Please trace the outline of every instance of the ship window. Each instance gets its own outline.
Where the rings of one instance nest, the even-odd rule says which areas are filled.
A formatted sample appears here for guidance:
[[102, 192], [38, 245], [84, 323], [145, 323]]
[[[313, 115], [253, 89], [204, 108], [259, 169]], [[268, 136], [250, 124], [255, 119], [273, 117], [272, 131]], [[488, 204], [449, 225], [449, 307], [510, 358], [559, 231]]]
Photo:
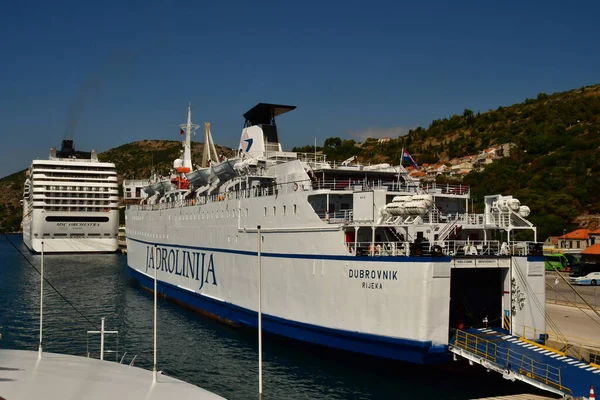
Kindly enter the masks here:
[[264, 236], [261, 235], [261, 243], [264, 243]]
[[109, 218], [108, 217], [76, 216], [48, 216], [45, 218], [47, 222], [108, 222]]
[[283, 208], [283, 212], [282, 215], [285, 216], [286, 214], [286, 207], [284, 204]]
[[297, 206], [295, 203], [293, 206], [293, 214], [296, 214], [297, 212]]
[[277, 215], [276, 214], [276, 206], [273, 206], [273, 216]]
[[248, 208], [246, 208], [245, 211], [245, 216], [248, 217]]

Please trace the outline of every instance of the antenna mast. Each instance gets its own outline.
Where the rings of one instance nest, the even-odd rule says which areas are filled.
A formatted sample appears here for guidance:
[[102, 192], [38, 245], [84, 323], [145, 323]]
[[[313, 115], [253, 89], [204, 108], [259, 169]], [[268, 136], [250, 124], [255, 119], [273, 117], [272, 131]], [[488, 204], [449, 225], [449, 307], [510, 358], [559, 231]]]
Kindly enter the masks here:
[[187, 123], [178, 126], [185, 132], [185, 139], [183, 144], [184, 148], [183, 157], [183, 167], [189, 169], [188, 172], [192, 170], [191, 149], [191, 134], [195, 132], [200, 126], [196, 124], [192, 124], [191, 119], [191, 101], [188, 107], [187, 119]]

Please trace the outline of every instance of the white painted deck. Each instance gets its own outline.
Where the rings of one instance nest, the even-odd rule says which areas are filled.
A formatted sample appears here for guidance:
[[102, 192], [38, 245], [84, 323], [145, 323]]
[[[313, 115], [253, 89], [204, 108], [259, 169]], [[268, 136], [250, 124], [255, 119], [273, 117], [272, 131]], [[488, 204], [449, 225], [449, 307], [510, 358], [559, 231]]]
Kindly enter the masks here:
[[74, 399], [83, 400], [139, 400], [159, 400], [174, 399], [181, 400], [190, 399], [201, 400], [224, 399], [219, 396], [191, 384], [163, 375], [158, 375], [157, 383], [152, 383], [152, 372], [141, 368], [96, 359], [51, 353], [44, 353], [42, 359], [38, 361], [38, 353], [33, 351], [7, 350], [2, 349], [0, 353], [0, 397], [9, 400], [37, 400], [41, 399], [52, 400]]

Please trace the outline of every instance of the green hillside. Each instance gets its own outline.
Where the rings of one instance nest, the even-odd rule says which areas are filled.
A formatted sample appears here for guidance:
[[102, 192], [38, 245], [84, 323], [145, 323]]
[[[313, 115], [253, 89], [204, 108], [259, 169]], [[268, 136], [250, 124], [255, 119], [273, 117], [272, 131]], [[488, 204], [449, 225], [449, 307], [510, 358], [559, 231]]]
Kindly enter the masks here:
[[[586, 219], [586, 215], [600, 213], [600, 96], [600, 84], [551, 95], [541, 93], [534, 99], [527, 99], [522, 103], [482, 113], [466, 109], [462, 114], [432, 121], [429, 127], [411, 130], [408, 135], [395, 138], [386, 143], [378, 143], [378, 139], [368, 139], [359, 146], [354, 141], [337, 138], [328, 138], [320, 149], [332, 160], [341, 161], [355, 154], [362, 163], [375, 162], [399, 163], [401, 148], [407, 148], [419, 164], [426, 163], [447, 162], [453, 158], [479, 153], [490, 146], [506, 143], [515, 143], [509, 157], [496, 161], [481, 172], [471, 172], [462, 179], [462, 183], [472, 185], [474, 195], [481, 210], [484, 194], [512, 194], [532, 209], [530, 218], [538, 228], [539, 238], [561, 234], [563, 230], [577, 227], [573, 222], [577, 216], [579, 224], [593, 228], [598, 227], [598, 215]], [[309, 145], [296, 150], [312, 151], [313, 147]], [[442, 182], [447, 178], [437, 177]]]

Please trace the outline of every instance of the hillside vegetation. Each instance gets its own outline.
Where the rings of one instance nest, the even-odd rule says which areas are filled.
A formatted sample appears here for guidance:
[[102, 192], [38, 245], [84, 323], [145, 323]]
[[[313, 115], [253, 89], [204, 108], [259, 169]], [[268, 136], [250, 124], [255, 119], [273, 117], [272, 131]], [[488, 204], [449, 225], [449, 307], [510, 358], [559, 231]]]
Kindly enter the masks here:
[[[471, 172], [462, 179], [462, 183], [469, 184], [481, 211], [484, 195], [498, 193], [517, 197], [532, 210], [530, 219], [538, 228], [538, 237], [543, 239], [549, 235], [560, 235], [564, 229], [575, 228], [574, 220], [591, 228], [598, 227], [600, 217], [585, 218], [586, 215], [600, 213], [600, 96], [600, 84], [551, 95], [541, 93], [534, 99], [527, 99], [522, 103], [482, 113], [466, 109], [462, 114], [432, 121], [428, 127], [411, 130], [408, 135], [395, 138], [386, 143], [378, 143], [378, 139], [368, 139], [358, 147], [354, 141], [328, 137], [320, 149], [332, 160], [341, 161], [355, 154], [362, 163], [399, 162], [402, 148], [407, 148], [419, 164], [426, 163], [447, 162], [456, 157], [476, 154], [493, 145], [512, 143], [516, 145], [511, 151], [510, 156], [496, 161], [481, 172]], [[311, 145], [296, 149], [302, 151], [314, 151]], [[438, 181], [444, 182], [448, 178], [439, 176]]]
[[[182, 146], [180, 141], [144, 140], [123, 145], [99, 154], [100, 161], [114, 162], [119, 175], [120, 179], [145, 179], [151, 176], [153, 171], [160, 175], [167, 175], [173, 166], [173, 162], [176, 158], [181, 157]], [[193, 163], [200, 165], [204, 147], [203, 143], [196, 142], [192, 142], [191, 149]], [[215, 146], [218, 154], [228, 157], [233, 155], [234, 151], [228, 148], [219, 146]]]
[[[538, 228], [538, 239], [543, 240], [549, 235], [561, 235], [563, 230], [576, 227], [575, 223], [592, 228], [599, 227], [600, 217], [594, 215], [600, 213], [600, 90], [600, 84], [551, 95], [540, 93], [533, 99], [527, 99], [522, 103], [481, 113], [466, 109], [462, 114], [432, 121], [427, 128], [420, 127], [410, 131], [408, 135], [392, 139], [384, 144], [373, 138], [361, 143], [337, 137], [327, 138], [318, 150], [323, 151], [330, 160], [342, 161], [355, 154], [362, 163], [399, 162], [402, 148], [407, 148], [419, 164], [426, 163], [447, 162], [454, 158], [478, 153], [491, 146], [506, 143], [516, 144], [509, 156], [496, 161], [480, 172], [472, 172], [462, 178], [462, 183], [471, 185], [477, 208], [481, 211], [484, 195], [498, 193], [517, 197], [532, 210], [530, 219]], [[100, 159], [115, 162], [120, 179], [148, 178], [153, 170], [160, 174], [166, 174], [181, 151], [181, 143], [177, 141], [156, 141], [146, 140], [123, 145], [100, 154]], [[0, 194], [0, 223], [2, 231], [16, 231], [20, 229], [21, 209], [19, 202], [22, 195], [25, 172], [20, 171], [0, 180], [4, 189]], [[192, 143], [193, 161], [200, 163], [203, 147], [202, 143]], [[217, 146], [220, 154], [231, 157], [233, 150]], [[293, 150], [311, 152], [315, 150], [311, 144]], [[437, 181], [446, 182], [449, 178], [439, 176]]]

